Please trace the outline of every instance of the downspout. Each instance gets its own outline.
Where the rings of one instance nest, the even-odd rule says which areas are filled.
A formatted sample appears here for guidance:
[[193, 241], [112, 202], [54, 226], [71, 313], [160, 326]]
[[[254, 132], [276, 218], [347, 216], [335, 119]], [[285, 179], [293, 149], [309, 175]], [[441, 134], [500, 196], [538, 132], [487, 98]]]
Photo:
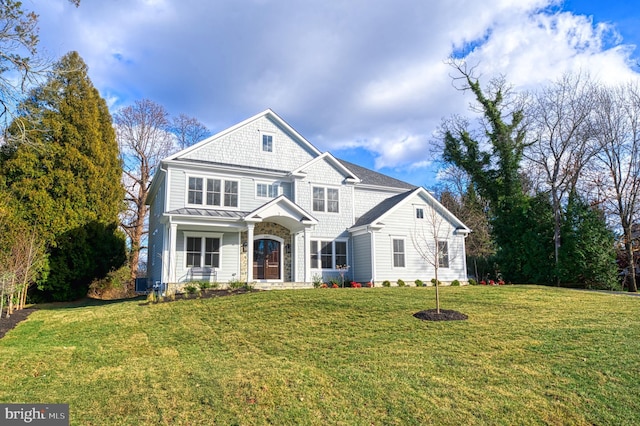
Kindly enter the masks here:
[[370, 226], [368, 226], [367, 231], [370, 235], [371, 251], [370, 249], [371, 261], [371, 281], [374, 286], [375, 286], [376, 276], [376, 272], [375, 251], [376, 253], [375, 246], [375, 235], [373, 231]]

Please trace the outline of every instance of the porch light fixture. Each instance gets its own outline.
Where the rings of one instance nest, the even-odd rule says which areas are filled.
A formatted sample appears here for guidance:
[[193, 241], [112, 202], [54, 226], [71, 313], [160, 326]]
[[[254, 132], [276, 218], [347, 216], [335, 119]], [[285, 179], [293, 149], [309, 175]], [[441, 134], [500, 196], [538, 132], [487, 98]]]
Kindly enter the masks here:
[[247, 252], [248, 243], [246, 242], [245, 241], [242, 245], [242, 252], [245, 253]]

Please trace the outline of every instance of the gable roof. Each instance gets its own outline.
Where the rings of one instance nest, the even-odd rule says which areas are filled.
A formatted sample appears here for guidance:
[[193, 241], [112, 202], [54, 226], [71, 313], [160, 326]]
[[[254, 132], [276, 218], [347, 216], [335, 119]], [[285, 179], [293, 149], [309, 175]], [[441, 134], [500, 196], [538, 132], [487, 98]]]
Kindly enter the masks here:
[[390, 215], [405, 202], [415, 195], [422, 196], [432, 203], [433, 207], [437, 207], [444, 217], [452, 222], [460, 232], [467, 233], [472, 231], [452, 213], [447, 209], [434, 197], [425, 189], [421, 187], [416, 187], [415, 189], [396, 195], [385, 200], [370, 210], [358, 219], [354, 225], [350, 229], [352, 230], [359, 227], [368, 226], [384, 226], [383, 222], [384, 218]]
[[298, 205], [284, 196], [280, 195], [246, 215], [243, 219], [247, 222], [259, 222], [267, 218], [271, 221], [291, 229], [294, 233], [308, 227], [318, 224], [318, 220], [311, 215]]
[[164, 159], [164, 161], [173, 160], [184, 156], [200, 148], [210, 142], [233, 132], [240, 128], [245, 126], [250, 123], [263, 117], [269, 118], [288, 132], [304, 146], [316, 155], [321, 155], [321, 152], [312, 144], [308, 141], [292, 127], [287, 123], [271, 109], [267, 109], [237, 124], [207, 138], [185, 149], [175, 153]]
[[299, 167], [295, 170], [291, 172], [291, 175], [296, 176], [304, 176], [304, 170], [308, 168], [312, 165], [319, 161], [326, 161], [334, 165], [339, 171], [345, 175], [347, 180], [353, 183], [357, 183], [361, 182], [361, 179], [349, 169], [338, 159], [328, 152], [326, 152], [311, 160]]
[[347, 161], [341, 159], [337, 159], [340, 163], [354, 174], [361, 180], [361, 184], [394, 188], [407, 189], [414, 189], [417, 187], [411, 184], [374, 171]]

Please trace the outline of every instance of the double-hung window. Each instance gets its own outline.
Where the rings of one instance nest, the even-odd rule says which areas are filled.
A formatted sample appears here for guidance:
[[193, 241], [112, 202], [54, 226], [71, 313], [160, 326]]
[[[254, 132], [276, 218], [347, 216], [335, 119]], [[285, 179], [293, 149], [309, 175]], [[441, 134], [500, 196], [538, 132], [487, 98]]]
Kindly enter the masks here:
[[313, 211], [320, 212], [324, 212], [339, 213], [339, 190], [335, 188], [313, 187], [313, 194], [312, 205]]
[[265, 152], [273, 152], [273, 135], [267, 134], [262, 134], [262, 151]]
[[238, 181], [225, 181], [224, 186], [225, 189], [224, 194], [224, 206], [233, 207], [238, 207]]
[[221, 183], [220, 179], [207, 179], [207, 184], [206, 205], [215, 205], [219, 206], [221, 198]]
[[405, 267], [405, 239], [392, 239], [393, 253], [393, 267], [397, 268], [401, 268]]
[[442, 268], [449, 268], [449, 257], [448, 242], [446, 241], [438, 241], [438, 266]]
[[213, 267], [218, 268], [220, 261], [220, 238], [216, 237], [194, 237], [188, 236], [186, 239], [186, 267]]
[[279, 192], [279, 188], [278, 184], [273, 184], [257, 183], [256, 186], [256, 196], [266, 198], [274, 198], [278, 196]]
[[187, 203], [191, 205], [221, 206], [230, 207], [238, 207], [238, 181], [209, 178], [195, 177], [188, 177], [188, 190]]
[[203, 193], [202, 195], [203, 187], [203, 178], [190, 177], [188, 181], [188, 204], [202, 204], [203, 200]]
[[333, 241], [311, 240], [311, 269], [335, 269], [339, 267], [347, 265], [347, 245], [346, 241]]

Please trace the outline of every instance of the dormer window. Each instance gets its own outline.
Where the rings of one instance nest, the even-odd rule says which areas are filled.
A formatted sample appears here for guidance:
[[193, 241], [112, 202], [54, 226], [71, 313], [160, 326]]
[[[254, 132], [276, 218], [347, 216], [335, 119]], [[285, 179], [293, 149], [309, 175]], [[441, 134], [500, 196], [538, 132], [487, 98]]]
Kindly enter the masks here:
[[265, 152], [273, 152], [273, 135], [267, 134], [262, 134], [262, 151]]

